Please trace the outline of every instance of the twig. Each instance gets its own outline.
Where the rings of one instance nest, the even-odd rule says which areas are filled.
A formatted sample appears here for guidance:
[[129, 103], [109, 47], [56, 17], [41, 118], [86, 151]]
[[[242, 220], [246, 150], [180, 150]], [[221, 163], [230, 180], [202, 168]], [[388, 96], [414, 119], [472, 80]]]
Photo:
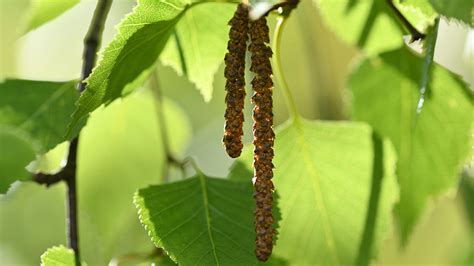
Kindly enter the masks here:
[[[78, 137], [72, 140], [69, 147], [69, 151], [66, 166], [58, 173], [50, 175], [39, 173], [32, 178], [35, 182], [49, 186], [61, 181], [65, 181], [67, 188], [67, 210], [68, 214], [67, 223], [67, 231], [68, 247], [74, 251], [75, 255], [75, 264], [80, 266], [80, 253], [79, 248], [78, 225], [77, 202], [76, 175], [77, 149], [79, 141]], [[81, 79], [77, 87], [81, 94], [86, 88], [84, 81], [90, 74], [95, 64], [97, 51], [100, 44], [105, 21], [113, 0], [98, 0], [91, 24], [90, 24], [88, 32], [84, 40], [84, 44], [83, 63]]]
[[102, 37], [103, 30], [108, 12], [109, 12], [112, 2], [112, 0], [98, 0], [96, 8], [90, 25], [84, 41], [83, 63], [81, 81], [79, 84], [79, 91], [81, 92], [85, 90], [86, 86], [85, 80], [91, 73], [96, 61], [98, 47], [100, 46]]
[[412, 37], [412, 41], [415, 41], [420, 40], [425, 38], [426, 36], [425, 34], [418, 31], [408, 20], [398, 9], [395, 5], [394, 6], [393, 0], [386, 0], [388, 5], [389, 5], [394, 12], [396, 16], [400, 19], [403, 24], [407, 29], [410, 33]]

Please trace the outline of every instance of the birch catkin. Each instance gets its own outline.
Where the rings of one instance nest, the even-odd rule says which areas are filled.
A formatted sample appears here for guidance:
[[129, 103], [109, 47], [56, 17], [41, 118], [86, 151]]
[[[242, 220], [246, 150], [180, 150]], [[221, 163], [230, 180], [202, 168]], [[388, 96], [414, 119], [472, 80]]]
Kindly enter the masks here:
[[275, 233], [274, 225], [274, 220], [272, 215], [273, 201], [273, 193], [274, 189], [272, 181], [273, 173], [273, 165], [272, 160], [274, 155], [273, 150], [274, 140], [272, 102], [272, 97], [273, 83], [271, 78], [272, 72], [270, 61], [272, 54], [271, 48], [267, 46], [269, 39], [269, 30], [266, 22], [266, 18], [264, 17], [250, 23], [250, 41], [249, 50], [252, 54], [251, 59], [252, 62], [250, 70], [255, 73], [252, 83], [254, 94], [251, 100], [255, 106], [253, 110], [254, 156], [254, 198], [256, 202], [255, 217], [256, 243], [256, 257], [262, 261], [266, 261], [272, 253], [273, 243], [273, 237]]
[[229, 156], [233, 158], [240, 156], [243, 146], [242, 140], [244, 115], [243, 112], [245, 96], [245, 58], [248, 36], [248, 6], [244, 4], [239, 4], [233, 17], [229, 22], [230, 28], [228, 46], [228, 51], [225, 57], [225, 71], [226, 85], [225, 87], [227, 92], [225, 100], [226, 105], [225, 118], [225, 130], [223, 140], [224, 145]]

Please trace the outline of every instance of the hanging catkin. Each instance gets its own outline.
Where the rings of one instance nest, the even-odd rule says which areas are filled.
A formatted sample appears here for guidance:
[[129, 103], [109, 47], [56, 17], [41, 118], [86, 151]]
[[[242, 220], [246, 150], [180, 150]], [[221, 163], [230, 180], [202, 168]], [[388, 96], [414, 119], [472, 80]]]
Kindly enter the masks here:
[[225, 57], [225, 67], [226, 89], [227, 93], [225, 99], [226, 104], [225, 119], [225, 130], [223, 140], [224, 145], [229, 156], [233, 158], [240, 156], [243, 146], [242, 140], [244, 115], [243, 112], [245, 96], [245, 58], [248, 36], [248, 6], [244, 4], [239, 4], [232, 19], [228, 22], [230, 26], [228, 46], [228, 51]]
[[273, 197], [274, 186], [271, 179], [273, 176], [273, 165], [272, 160], [274, 155], [273, 151], [274, 137], [273, 128], [272, 95], [273, 83], [271, 78], [272, 72], [270, 61], [272, 54], [271, 48], [267, 46], [269, 39], [269, 32], [265, 17], [259, 19], [250, 23], [250, 41], [249, 50], [252, 54], [251, 59], [252, 62], [250, 70], [255, 73], [252, 83], [254, 94], [251, 100], [255, 106], [253, 110], [253, 115], [254, 123], [253, 127], [254, 139], [254, 198], [256, 202], [255, 217], [256, 241], [256, 257], [262, 261], [266, 261], [271, 254], [273, 246], [273, 237], [275, 233], [273, 215], [272, 217]]

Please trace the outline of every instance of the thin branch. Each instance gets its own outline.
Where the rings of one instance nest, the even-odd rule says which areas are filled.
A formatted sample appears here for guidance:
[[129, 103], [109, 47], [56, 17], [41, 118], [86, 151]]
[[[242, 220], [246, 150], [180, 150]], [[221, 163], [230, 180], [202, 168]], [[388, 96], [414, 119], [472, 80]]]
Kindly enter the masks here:
[[86, 86], [85, 80], [90, 74], [95, 64], [97, 55], [98, 48], [100, 47], [104, 25], [105, 25], [106, 18], [112, 4], [112, 0], [98, 0], [98, 2], [90, 25], [84, 41], [83, 64], [82, 70], [81, 81], [79, 84], [79, 91], [81, 92], [85, 90]]
[[393, 2], [393, 0], [386, 0], [387, 3], [394, 12], [395, 14], [400, 20], [410, 33], [412, 37], [412, 41], [415, 41], [420, 40], [425, 38], [426, 36], [425, 34], [418, 31], [408, 20], [398, 9]]
[[[35, 182], [49, 186], [61, 181], [65, 181], [67, 188], [67, 210], [68, 214], [67, 223], [67, 231], [68, 247], [74, 251], [75, 255], [75, 264], [80, 266], [80, 253], [79, 248], [77, 202], [76, 174], [77, 154], [77, 150], [80, 138], [76, 138], [71, 141], [66, 166], [58, 173], [51, 175], [39, 173], [32, 178]], [[81, 94], [86, 88], [84, 81], [90, 74], [95, 64], [97, 51], [100, 45], [104, 24], [113, 0], [98, 0], [94, 14], [87, 34], [84, 40], [83, 67], [82, 66], [81, 82], [76, 86]]]
[[67, 186], [67, 231], [68, 247], [74, 250], [76, 261], [76, 265], [80, 265], [79, 239], [78, 232], [78, 225], [77, 202], [76, 173], [77, 150], [79, 138], [76, 138], [71, 141], [69, 148], [69, 152], [66, 166], [64, 170], [65, 181]]

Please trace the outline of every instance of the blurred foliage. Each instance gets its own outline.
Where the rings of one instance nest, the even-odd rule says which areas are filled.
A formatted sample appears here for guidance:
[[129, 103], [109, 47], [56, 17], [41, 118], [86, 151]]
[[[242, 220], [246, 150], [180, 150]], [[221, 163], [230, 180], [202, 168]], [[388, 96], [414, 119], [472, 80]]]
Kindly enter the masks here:
[[[204, 173], [211, 176], [226, 176], [232, 160], [227, 158], [221, 145], [224, 105], [223, 67], [218, 68], [218, 55], [225, 52], [224, 40], [217, 38], [204, 47], [198, 36], [185, 32], [193, 26], [191, 16], [208, 12], [206, 5], [194, 7], [177, 23], [176, 34], [172, 31], [167, 32], [174, 41], [177, 35], [183, 45], [197, 39], [199, 52], [213, 54], [208, 58], [200, 58], [186, 46], [176, 49], [178, 43], [168, 42], [161, 60], [175, 69], [156, 63], [161, 88], [166, 97], [163, 108], [147, 88], [138, 90], [127, 97], [94, 111], [81, 134], [78, 175], [81, 251], [88, 265], [102, 265], [124, 260], [124, 265], [138, 265], [152, 261], [173, 264], [166, 256], [152, 257], [154, 248], [145, 231], [140, 225], [132, 201], [132, 196], [136, 189], [167, 180], [182, 178], [182, 172], [166, 166], [156, 108], [164, 109], [171, 149], [178, 158], [193, 155]], [[355, 57], [359, 58], [365, 53], [373, 54], [403, 46], [401, 26], [378, 1], [316, 1], [302, 1], [289, 20], [282, 45], [283, 68], [300, 112], [306, 119], [346, 119], [349, 98], [345, 89], [345, 79]], [[285, 224], [289, 211], [304, 216], [301, 212], [288, 206], [292, 187], [297, 180], [312, 181], [310, 169], [332, 169], [330, 176], [337, 176], [336, 181], [325, 177], [324, 182], [330, 185], [352, 186], [346, 194], [334, 188], [329, 193], [320, 195], [325, 199], [335, 200], [337, 195], [351, 199], [357, 194], [367, 203], [374, 194], [369, 173], [372, 165], [372, 135], [366, 126], [358, 126], [348, 132], [339, 132], [336, 125], [308, 122], [301, 134], [293, 125], [281, 132], [286, 132], [278, 145], [277, 157], [287, 153], [290, 159], [279, 157], [275, 173], [284, 177], [274, 179], [284, 199], [282, 233], [275, 257], [270, 264], [285, 265], [286, 259], [304, 250], [299, 239], [291, 240], [294, 228]], [[60, 17], [16, 40], [24, 25], [18, 18], [27, 13], [28, 1], [0, 1], [0, 77], [46, 80], [70, 80], [79, 78], [83, 38], [96, 1], [84, 0]], [[449, 197], [428, 201], [427, 206], [434, 211], [422, 214], [406, 247], [400, 250], [398, 235], [393, 234], [385, 242], [379, 232], [390, 232], [390, 209], [394, 194], [387, 195], [384, 183], [381, 197], [387, 197], [379, 209], [379, 215], [385, 214], [373, 228], [380, 252], [377, 261], [380, 265], [409, 263], [472, 264], [474, 235], [470, 229], [465, 209], [473, 205], [472, 201]], [[0, 265], [38, 265], [41, 254], [50, 247], [65, 244], [64, 186], [60, 184], [46, 189], [35, 184], [16, 182], [6, 196], [0, 196]], [[375, 254], [370, 247], [361, 258], [356, 253], [363, 249], [368, 224], [364, 206], [373, 210], [375, 205], [365, 205], [353, 200], [344, 200], [348, 204], [340, 209], [356, 205], [347, 213], [357, 213], [357, 219], [347, 218], [333, 222], [341, 229], [335, 242], [345, 257], [340, 261], [366, 261]], [[38, 155], [38, 160], [27, 169], [57, 169], [65, 155], [66, 142], [45, 155], [38, 154], [25, 142], [3, 161], [25, 166]], [[424, 0], [406, 0], [396, 4], [416, 27], [422, 30], [432, 22], [433, 12]], [[123, 77], [116, 73], [119, 82], [139, 79], [123, 90], [128, 93], [147, 77], [138, 76], [139, 70], [155, 71], [155, 56], [148, 56], [150, 50], [137, 45], [139, 52], [150, 64], [141, 64], [142, 60], [135, 58], [122, 66], [122, 72], [132, 68], [136, 70], [134, 77]], [[109, 42], [116, 33], [113, 27], [130, 11], [135, 3], [131, 1], [114, 1], [105, 29], [104, 44]], [[293, 149], [314, 149], [294, 141], [302, 134], [311, 139], [328, 139], [326, 143], [315, 143], [314, 154], [324, 152], [332, 157], [319, 157], [314, 163], [302, 162]], [[454, 49], [446, 34], [452, 29], [452, 25], [441, 32], [437, 48], [437, 61], [452, 60], [453, 54], [463, 49]], [[350, 155], [354, 147], [361, 147], [361, 154], [346, 160], [366, 171], [343, 176], [338, 170], [343, 163], [332, 163]], [[275, 123], [282, 124], [288, 117], [280, 87], [277, 83], [274, 91]], [[207, 23], [225, 23], [225, 11], [217, 13], [212, 13], [206, 17], [204, 24], [196, 22], [194, 26], [201, 31]], [[301, 235], [316, 243], [314, 248], [322, 252], [329, 247], [322, 237], [312, 239], [315, 234]], [[14, 145], [13, 139], [20, 141], [19, 134], [0, 134], [0, 145]], [[321, 230], [322, 220], [315, 220], [310, 227], [302, 225], [303, 232]], [[319, 201], [307, 197], [312, 185], [302, 186], [300, 197], [314, 203]], [[150, 17], [136, 17], [136, 23], [147, 22], [163, 15], [150, 11]], [[244, 141], [251, 142], [251, 119], [246, 119]], [[449, 66], [458, 72], [471, 73], [460, 67], [458, 55]], [[217, 32], [205, 31], [209, 40], [227, 31], [219, 27]], [[353, 141], [339, 142], [339, 151], [328, 143], [349, 138]], [[352, 228], [350, 242], [341, 236], [348, 228]], [[126, 29], [138, 32], [143, 27], [136, 25]], [[356, 176], [364, 181], [364, 186], [355, 185]], [[233, 5], [219, 5], [223, 10], [233, 10]], [[145, 30], [133, 43], [140, 44], [140, 36], [149, 36]], [[211, 101], [204, 103], [199, 88]], [[17, 177], [27, 178], [27, 172], [22, 169]], [[361, 23], [372, 25], [370, 35]], [[372, 95], [367, 95], [368, 106], [374, 102]], [[377, 74], [369, 71], [367, 77], [377, 79]], [[272, 29], [275, 18], [271, 15], [268, 20]], [[302, 163], [302, 170], [288, 171]], [[185, 71], [179, 53], [185, 55]], [[251, 108], [246, 108], [246, 117], [251, 117]], [[378, 81], [378, 85], [385, 85], [387, 78]], [[307, 251], [302, 257], [313, 258]], [[181, 72], [188, 76], [178, 76], [175, 71]], [[122, 93], [112, 93], [114, 97], [119, 97]], [[378, 102], [387, 103], [385, 97]], [[177, 1], [178, 7], [185, 2]], [[460, 191], [466, 186], [463, 181]]]
[[61, 15], [61, 14], [74, 6], [79, 3], [80, 0], [53, 0], [55, 1], [47, 0], [31, 0], [29, 13], [27, 16], [27, 20], [25, 32], [28, 32], [37, 28], [51, 20]]
[[457, 77], [437, 65], [433, 68], [425, 102], [419, 114], [417, 110], [421, 72], [425, 60], [404, 48], [399, 50], [385, 53], [376, 58], [365, 60], [350, 77], [348, 84], [353, 93], [353, 115], [355, 119], [368, 122], [380, 134], [391, 139], [398, 154], [397, 172], [400, 188], [400, 200], [396, 209], [398, 225], [402, 235], [402, 241], [405, 243], [419, 216], [423, 213], [428, 199], [445, 191], [455, 185], [462, 166], [471, 154], [468, 143], [471, 139], [472, 116], [474, 112], [472, 99], [466, 85]]

